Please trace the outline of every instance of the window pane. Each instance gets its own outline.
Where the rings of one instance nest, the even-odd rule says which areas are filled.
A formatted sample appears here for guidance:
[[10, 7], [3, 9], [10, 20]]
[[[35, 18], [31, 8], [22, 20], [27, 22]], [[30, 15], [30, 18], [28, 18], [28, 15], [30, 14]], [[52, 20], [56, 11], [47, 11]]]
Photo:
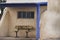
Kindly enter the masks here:
[[22, 12], [18, 12], [18, 18], [34, 18], [34, 12], [30, 12], [20, 11]]
[[30, 18], [30, 12], [27, 12], [27, 18]]
[[23, 18], [28, 18], [26, 16], [26, 12], [22, 12], [23, 14]]
[[34, 12], [31, 12], [30, 17], [30, 18], [34, 18]]
[[18, 18], [23, 18], [23, 13], [22, 12], [18, 12]]

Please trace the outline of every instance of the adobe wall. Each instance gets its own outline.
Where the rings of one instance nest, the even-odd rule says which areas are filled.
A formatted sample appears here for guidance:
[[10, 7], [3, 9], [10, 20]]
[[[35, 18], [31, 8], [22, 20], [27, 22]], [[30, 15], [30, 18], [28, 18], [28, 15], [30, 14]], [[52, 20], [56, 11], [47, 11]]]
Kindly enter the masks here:
[[[26, 25], [30, 25], [34, 27], [36, 29], [36, 8], [34, 7], [28, 7], [30, 8], [26, 7], [16, 8], [11, 7], [10, 9], [9, 7], [9, 36], [15, 36], [15, 31], [14, 33], [15, 29], [15, 26]], [[34, 14], [34, 19], [25, 19], [21, 18], [23, 19], [18, 19], [17, 16], [17, 12], [20, 11], [34, 11], [35, 13], [34, 12], [35, 16]], [[27, 30], [21, 30], [18, 32], [18, 36], [25, 37], [25, 31]], [[36, 31], [37, 30], [29, 32], [29, 36], [32, 37], [36, 37]]]
[[8, 22], [9, 18], [8, 9], [6, 9], [8, 8], [4, 9], [4, 12], [2, 17], [0, 21], [0, 36], [8, 36], [9, 32], [8, 34], [8, 26], [9, 28], [8, 24], [9, 20]]

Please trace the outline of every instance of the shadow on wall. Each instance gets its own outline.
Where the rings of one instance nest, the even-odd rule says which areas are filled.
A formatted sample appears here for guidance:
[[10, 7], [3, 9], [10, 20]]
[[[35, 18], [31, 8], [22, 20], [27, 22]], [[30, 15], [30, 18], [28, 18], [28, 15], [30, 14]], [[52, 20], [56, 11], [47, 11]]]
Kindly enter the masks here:
[[8, 10], [4, 9], [4, 13], [0, 21], [0, 36], [7, 36], [8, 34], [7, 30], [8, 32], [8, 18], [9, 14], [8, 16], [6, 11]]
[[47, 6], [41, 6], [40, 8], [40, 12], [41, 14], [47, 10]]

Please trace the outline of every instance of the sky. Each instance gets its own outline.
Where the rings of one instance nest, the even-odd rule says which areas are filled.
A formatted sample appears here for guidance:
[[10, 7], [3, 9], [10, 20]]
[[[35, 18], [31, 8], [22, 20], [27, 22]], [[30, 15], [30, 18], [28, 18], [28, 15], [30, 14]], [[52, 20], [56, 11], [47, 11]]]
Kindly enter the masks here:
[[48, 0], [7, 0], [7, 3], [35, 3], [42, 2], [46, 2]]
[[40, 0], [40, 2], [47, 2], [47, 0]]

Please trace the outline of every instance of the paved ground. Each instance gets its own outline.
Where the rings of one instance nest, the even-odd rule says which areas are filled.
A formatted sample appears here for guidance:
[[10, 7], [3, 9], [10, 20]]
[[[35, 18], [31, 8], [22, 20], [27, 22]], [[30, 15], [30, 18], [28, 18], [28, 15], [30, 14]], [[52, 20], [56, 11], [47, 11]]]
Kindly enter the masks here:
[[60, 38], [51, 38], [49, 39], [43, 39], [46, 40], [60, 40]]
[[[0, 40], [37, 40], [34, 38], [22, 38], [10, 37], [0, 37]], [[43, 39], [46, 40], [60, 40], [60, 38], [51, 38], [49, 39]]]
[[0, 37], [0, 40], [37, 40], [34, 38], [21, 38], [9, 37]]

